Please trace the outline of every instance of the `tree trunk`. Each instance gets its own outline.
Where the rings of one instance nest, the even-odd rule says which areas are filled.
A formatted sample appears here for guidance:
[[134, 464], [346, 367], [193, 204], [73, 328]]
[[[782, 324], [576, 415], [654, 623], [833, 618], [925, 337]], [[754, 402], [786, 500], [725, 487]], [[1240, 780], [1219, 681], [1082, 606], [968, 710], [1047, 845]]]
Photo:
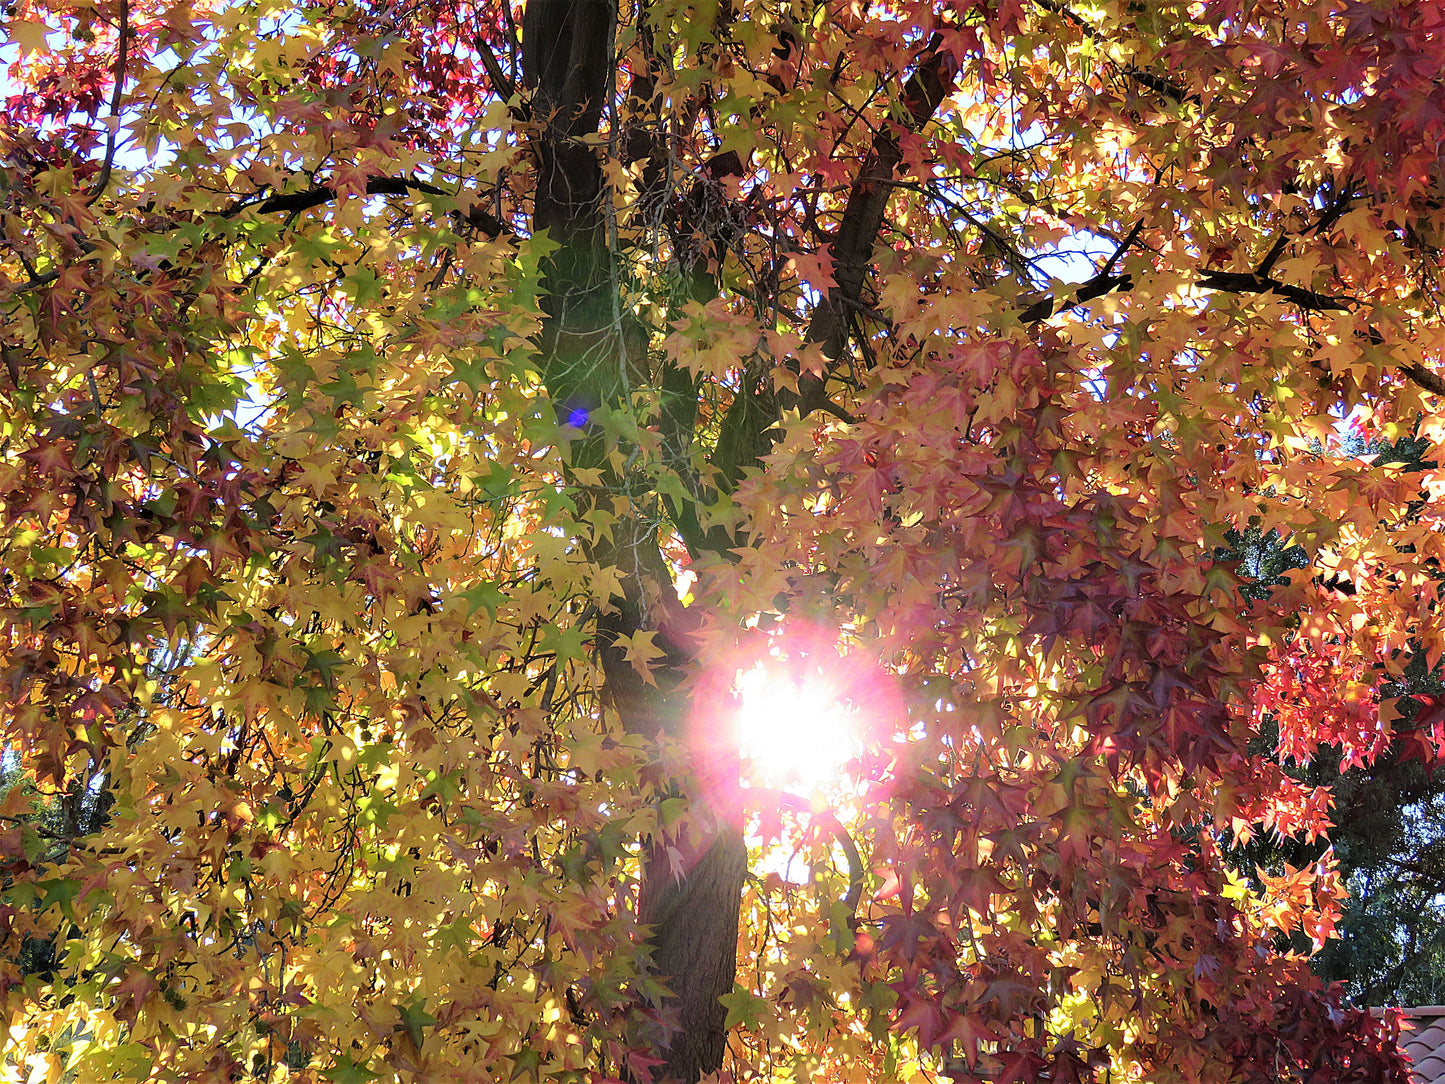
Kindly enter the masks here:
[[[533, 148], [538, 174], [533, 225], [560, 245], [545, 265], [545, 316], [539, 342], [544, 380], [561, 419], [583, 431], [572, 444], [572, 464], [601, 470], [602, 483], [590, 493], [599, 504], [632, 488], [608, 466], [603, 437], [587, 431], [592, 410], [628, 406], [628, 374], [646, 373], [645, 356], [629, 358], [606, 216], [611, 201], [595, 139], [614, 79], [615, 0], [529, 0], [524, 19], [523, 64], [536, 127]], [[693, 839], [650, 844], [639, 901], [640, 920], [651, 926], [650, 968], [673, 992], [663, 1009], [673, 1027], [656, 1040], [661, 1075], [690, 1083], [722, 1067], [726, 1012], [719, 999], [734, 987], [740, 897], [746, 874], [746, 856], [736, 798], [736, 750], [718, 753], [711, 734], [690, 742], [697, 772], [687, 784], [694, 812]], [[594, 543], [589, 559], [624, 572], [624, 593], [598, 621], [597, 638], [609, 700], [629, 732], [688, 739], [689, 705], [677, 689], [692, 655], [686, 612], [677, 606], [655, 531], [640, 521], [617, 524], [612, 537]], [[843, 357], [902, 153], [899, 135], [920, 131], [952, 89], [957, 66], [935, 35], [902, 90], [903, 114], [877, 133], [853, 183], [835, 242], [836, 284], [815, 311], [808, 335], [834, 364]], [[713, 462], [725, 478], [734, 478], [769, 448], [780, 407], [808, 412], [824, 405], [826, 376], [802, 374], [799, 391], [776, 395], [770, 386], [737, 396], [722, 425]], [[682, 463], [687, 459], [696, 388], [687, 374], [662, 374], [664, 447]], [[645, 628], [658, 632], [655, 643], [669, 652], [650, 685], [642, 681], [616, 643]], [[673, 516], [688, 542], [725, 553], [737, 539], [703, 539], [693, 508], [677, 508]], [[668, 152], [644, 139], [618, 139], [624, 157]], [[651, 100], [652, 88], [644, 75], [642, 87], [630, 87], [634, 101]], [[720, 260], [727, 246], [720, 242], [713, 257]]]
[[652, 970], [666, 977], [675, 996], [668, 1007], [677, 1029], [660, 1055], [664, 1060], [659, 1073], [688, 1083], [721, 1067], [726, 1041], [726, 1011], [719, 998], [734, 989], [740, 898], [747, 871], [746, 847], [736, 822], [727, 821], [691, 855], [684, 852], [685, 872], [674, 877], [669, 856], [655, 850], [649, 857], [642, 891], [641, 920], [652, 926]]
[[[561, 246], [545, 264], [544, 320], [539, 343], [544, 379], [560, 419], [583, 431], [572, 447], [572, 464], [604, 469], [603, 440], [587, 432], [593, 410], [627, 405], [627, 371], [645, 371], [645, 365], [629, 366], [615, 298], [614, 255], [608, 246], [604, 173], [594, 145], [613, 72], [616, 8], [609, 0], [529, 0], [524, 17], [523, 65], [538, 131], [533, 147], [538, 173], [533, 225]], [[740, 824], [726, 795], [737, 783], [735, 778], [717, 794], [691, 793], [702, 837], [669, 849], [654, 840], [644, 866], [639, 919], [652, 927], [649, 970], [673, 992], [663, 1007], [670, 1028], [658, 1037], [656, 1075], [690, 1083], [721, 1067], [725, 1044], [725, 1010], [719, 998], [734, 988], [740, 899], [747, 866]], [[598, 643], [609, 700], [629, 732], [683, 737], [690, 705], [676, 690], [689, 656], [684, 614], [670, 600], [670, 579], [655, 536], [640, 523], [617, 524], [613, 540], [596, 543], [589, 558], [625, 572], [624, 594], [598, 622]], [[669, 653], [654, 686], [642, 682], [616, 642], [650, 626]], [[622, 480], [605, 471], [597, 500], [622, 490]]]

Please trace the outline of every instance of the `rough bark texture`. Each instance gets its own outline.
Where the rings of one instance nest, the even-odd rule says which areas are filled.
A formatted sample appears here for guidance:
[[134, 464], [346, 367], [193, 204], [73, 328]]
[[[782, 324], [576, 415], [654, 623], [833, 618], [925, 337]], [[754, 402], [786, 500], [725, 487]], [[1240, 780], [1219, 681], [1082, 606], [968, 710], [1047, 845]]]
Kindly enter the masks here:
[[[592, 411], [625, 405], [628, 392], [627, 338], [615, 307], [613, 255], [608, 245], [604, 172], [594, 142], [612, 75], [615, 6], [608, 0], [529, 0], [524, 19], [523, 60], [537, 131], [533, 146], [538, 173], [533, 225], [561, 246], [545, 264], [545, 319], [539, 343], [544, 379], [561, 418], [582, 431], [571, 448], [574, 465], [604, 468], [603, 440], [589, 431]], [[725, 1011], [719, 999], [734, 986], [740, 897], [746, 873], [746, 853], [738, 820], [699, 778], [690, 784], [700, 823], [711, 825], [678, 865], [655, 843], [644, 868], [640, 919], [653, 927], [650, 968], [674, 993], [663, 1009], [673, 1027], [659, 1043], [657, 1076], [691, 1082], [721, 1067], [725, 1044]], [[598, 645], [610, 702], [630, 732], [680, 736], [690, 714], [687, 700], [678, 690], [678, 679], [690, 655], [687, 616], [670, 596], [670, 583], [653, 528], [636, 521], [617, 525], [610, 540], [594, 543], [590, 559], [626, 572], [624, 593], [597, 622]], [[655, 629], [668, 654], [653, 686], [643, 683], [616, 643], [643, 628]], [[605, 474], [593, 497], [600, 505], [626, 481]], [[725, 778], [725, 771], [702, 772], [703, 777]]]
[[548, 389], [564, 418], [574, 417], [585, 430], [587, 417], [599, 407], [619, 401], [621, 343], [614, 319], [612, 256], [608, 248], [603, 203], [605, 188], [603, 168], [595, 148], [586, 141], [597, 134], [611, 74], [615, 4], [608, 0], [530, 0], [524, 15], [523, 63], [525, 80], [532, 93], [532, 113], [539, 130], [532, 147], [538, 170], [533, 221], [534, 234], [544, 231], [560, 246], [548, 261], [544, 310], [547, 315], [539, 345]]
[[660, 975], [671, 976], [677, 1032], [671, 1037], [662, 1071], [687, 1082], [722, 1066], [726, 1039], [726, 1011], [719, 998], [734, 989], [740, 896], [747, 870], [747, 856], [741, 833], [734, 824], [722, 827], [699, 855], [683, 857], [690, 867], [679, 877], [673, 876], [667, 856], [655, 853], [649, 860], [641, 904], [641, 919], [654, 927], [652, 968]]
[[[613, 0], [529, 0], [524, 18], [523, 65], [535, 128], [533, 151], [538, 170], [533, 226], [560, 245], [544, 265], [546, 317], [539, 340], [543, 375], [559, 416], [580, 431], [572, 446], [572, 464], [602, 470], [603, 483], [590, 494], [600, 508], [629, 487], [607, 467], [604, 442], [589, 422], [594, 411], [626, 404], [631, 376], [647, 370], [630, 351], [616, 296], [614, 253], [609, 249], [605, 176], [596, 139], [611, 84], [616, 10]], [[657, 1075], [689, 1082], [721, 1068], [725, 1047], [725, 1010], [719, 999], [734, 987], [740, 897], [746, 874], [746, 853], [733, 794], [737, 772], [734, 751], [717, 752], [710, 740], [691, 741], [698, 772], [686, 785], [698, 817], [693, 839], [652, 845], [644, 870], [639, 917], [652, 927], [649, 969], [673, 991], [664, 1011], [672, 1027], [659, 1042]], [[598, 620], [597, 639], [610, 703], [632, 733], [685, 737], [691, 711], [678, 683], [691, 656], [689, 615], [675, 604], [654, 530], [641, 521], [618, 525], [610, 538], [592, 543], [590, 559], [625, 572], [624, 592]], [[908, 80], [897, 130], [880, 130], [851, 188], [834, 248], [837, 284], [819, 306], [808, 335], [834, 361], [843, 355], [897, 170], [903, 159], [899, 135], [921, 129], [953, 87], [954, 63], [934, 42]], [[822, 405], [825, 377], [808, 376], [798, 396], [775, 396], [769, 387], [738, 397], [720, 435], [713, 463], [729, 480], [767, 451], [780, 406], [810, 411]], [[696, 407], [696, 384], [676, 370], [660, 377], [667, 400], [662, 421], [669, 453], [685, 465]], [[654, 629], [668, 654], [652, 685], [642, 682], [617, 643], [641, 629]], [[670, 508], [689, 545], [726, 552], [735, 538], [704, 536], [693, 508]], [[625, 133], [619, 149], [627, 158], [661, 159], [667, 152], [659, 137]], [[714, 249], [690, 262], [698, 290], [703, 290], [726, 254], [727, 238], [714, 238]], [[693, 197], [705, 198], [718, 170], [739, 171], [742, 163], [718, 159], [694, 185]], [[648, 169], [644, 189], [662, 200], [660, 168]], [[653, 91], [644, 73], [629, 100], [650, 102]]]

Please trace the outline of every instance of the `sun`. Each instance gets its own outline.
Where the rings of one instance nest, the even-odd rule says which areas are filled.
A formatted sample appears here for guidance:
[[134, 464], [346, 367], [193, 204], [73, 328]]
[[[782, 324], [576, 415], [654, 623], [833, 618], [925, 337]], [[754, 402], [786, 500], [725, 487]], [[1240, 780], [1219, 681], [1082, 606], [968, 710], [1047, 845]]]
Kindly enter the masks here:
[[771, 658], [737, 675], [737, 733], [746, 776], [755, 784], [812, 793], [825, 790], [838, 779], [846, 763], [859, 753], [861, 739], [858, 712], [841, 697], [841, 683], [812, 668], [799, 670]]

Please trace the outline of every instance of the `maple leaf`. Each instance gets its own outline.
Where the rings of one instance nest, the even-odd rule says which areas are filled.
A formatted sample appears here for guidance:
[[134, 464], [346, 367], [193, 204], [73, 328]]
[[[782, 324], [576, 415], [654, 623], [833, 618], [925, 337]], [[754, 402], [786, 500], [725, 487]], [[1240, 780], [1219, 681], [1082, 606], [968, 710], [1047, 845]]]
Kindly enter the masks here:
[[131, 1023], [135, 1022], [147, 1001], [160, 987], [152, 973], [140, 966], [127, 966], [124, 971], [124, 977], [112, 987], [111, 991], [115, 998], [112, 1010], [117, 1019]]
[[[1400, 762], [1419, 761], [1428, 775], [1432, 776], [1442, 760], [1442, 752], [1445, 748], [1445, 723], [1437, 722], [1427, 727], [1417, 726], [1403, 732], [1395, 731], [1394, 738], [1399, 750], [1397, 755]], [[1426, 699], [1417, 695], [1416, 699]], [[1428, 706], [1427, 711], [1431, 710], [1433, 706]]]
[[341, 1057], [329, 1068], [322, 1070], [322, 1077], [338, 1084], [367, 1084], [377, 1078], [379, 1074], [368, 1069], [366, 1058], [358, 1061], [348, 1057]]
[[58, 906], [62, 914], [68, 919], [75, 921], [74, 902], [81, 891], [83, 886], [81, 881], [70, 878], [54, 878], [38, 882], [34, 886], [44, 892], [38, 905], [42, 910], [51, 906]]
[[6, 31], [12, 41], [18, 44], [23, 53], [32, 54], [43, 54], [51, 51], [47, 38], [52, 29], [42, 22], [11, 18], [6, 21]]
[[935, 1045], [942, 1033], [939, 1005], [932, 999], [903, 992], [899, 999], [893, 1026], [898, 1031], [912, 1031], [917, 1034], [919, 1043], [926, 1049]]
[[772, 1011], [767, 1000], [754, 994], [740, 985], [735, 985], [734, 991], [719, 998], [727, 1011], [726, 1026], [729, 1030], [738, 1026], [757, 1028]]
[[654, 664], [656, 660], [665, 657], [667, 651], [655, 645], [657, 632], [653, 630], [639, 630], [630, 636], [618, 637], [615, 642], [615, 646], [623, 650], [625, 660], [647, 684], [655, 686]]
[[1445, 697], [1419, 693], [1412, 693], [1408, 698], [1419, 704], [1420, 708], [1411, 721], [1415, 729], [1435, 731], [1445, 722]]
[[1014, 1084], [1021, 1081], [1038, 1079], [1039, 1071], [1045, 1067], [1045, 1061], [1036, 1054], [1022, 1051], [1008, 1051], [997, 1054], [1001, 1069], [995, 1078], [1002, 1084]]
[[[722, 19], [686, 6], [533, 1], [501, 6], [313, 4], [302, 20], [258, 21], [232, 2], [106, 13], [81, 0], [47, 0], [12, 12], [0, 314], [0, 722], [6, 753], [3, 932], [56, 951], [42, 983], [18, 949], [0, 962], [16, 1065], [58, 1065], [74, 1075], [227, 1079], [312, 1057], [323, 1079], [701, 1079], [762, 1073], [781, 1050], [819, 1080], [897, 1076], [897, 1029], [998, 1079], [1080, 1081], [1108, 1065], [1136, 1076], [1248, 1079], [1270, 1064], [1404, 1084], [1388, 1023], [1350, 1015], [1277, 940], [1286, 927], [1321, 941], [1336, 929], [1341, 871], [1324, 861], [1281, 875], [1236, 868], [1273, 835], [1329, 846], [1332, 791], [1295, 778], [1322, 755], [1358, 769], [1387, 754], [1438, 762], [1445, 716], [1427, 695], [1396, 732], [1378, 710], [1441, 655], [1439, 409], [1443, 301], [1431, 248], [1445, 230], [1440, 33], [1430, 5], [1209, 2], [1187, 25], [1014, 0], [957, 14], [936, 3], [817, 1], [803, 14], [742, 0]], [[866, 736], [802, 804], [744, 809], [764, 757], [739, 757], [730, 717], [737, 677], [757, 657], [801, 659], [842, 695]], [[158, 1043], [180, 1016], [206, 1043]], [[124, 1035], [78, 1045], [113, 1010]]]
[[438, 1023], [437, 1019], [424, 1011], [426, 998], [420, 998], [406, 1005], [398, 1006], [400, 1021], [396, 1026], [396, 1030], [403, 1032], [409, 1037], [414, 1047], [418, 1050], [422, 1048], [424, 1040], [424, 1029]]
[[884, 951], [895, 952], [903, 959], [912, 962], [918, 954], [921, 946], [936, 939], [939, 934], [938, 929], [922, 915], [911, 913], [885, 915], [883, 921], [883, 932], [878, 944]]
[[947, 1027], [939, 1037], [940, 1044], [961, 1044], [967, 1064], [971, 1071], [978, 1063], [980, 1047], [985, 1043], [992, 1044], [1000, 1037], [994, 1027], [980, 1016], [957, 1011], [949, 1016]]

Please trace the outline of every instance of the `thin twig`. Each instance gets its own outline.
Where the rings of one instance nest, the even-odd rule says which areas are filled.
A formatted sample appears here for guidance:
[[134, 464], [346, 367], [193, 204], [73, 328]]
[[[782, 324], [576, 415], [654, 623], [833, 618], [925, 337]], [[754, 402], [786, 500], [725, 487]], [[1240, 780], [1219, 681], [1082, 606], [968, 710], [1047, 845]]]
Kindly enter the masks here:
[[117, 59], [114, 74], [114, 84], [110, 105], [105, 154], [100, 171], [86, 201], [86, 207], [94, 204], [104, 192], [111, 177], [117, 142], [117, 134], [120, 124], [120, 106], [123, 95], [130, 42], [130, 0], [122, 0], [120, 18]]

